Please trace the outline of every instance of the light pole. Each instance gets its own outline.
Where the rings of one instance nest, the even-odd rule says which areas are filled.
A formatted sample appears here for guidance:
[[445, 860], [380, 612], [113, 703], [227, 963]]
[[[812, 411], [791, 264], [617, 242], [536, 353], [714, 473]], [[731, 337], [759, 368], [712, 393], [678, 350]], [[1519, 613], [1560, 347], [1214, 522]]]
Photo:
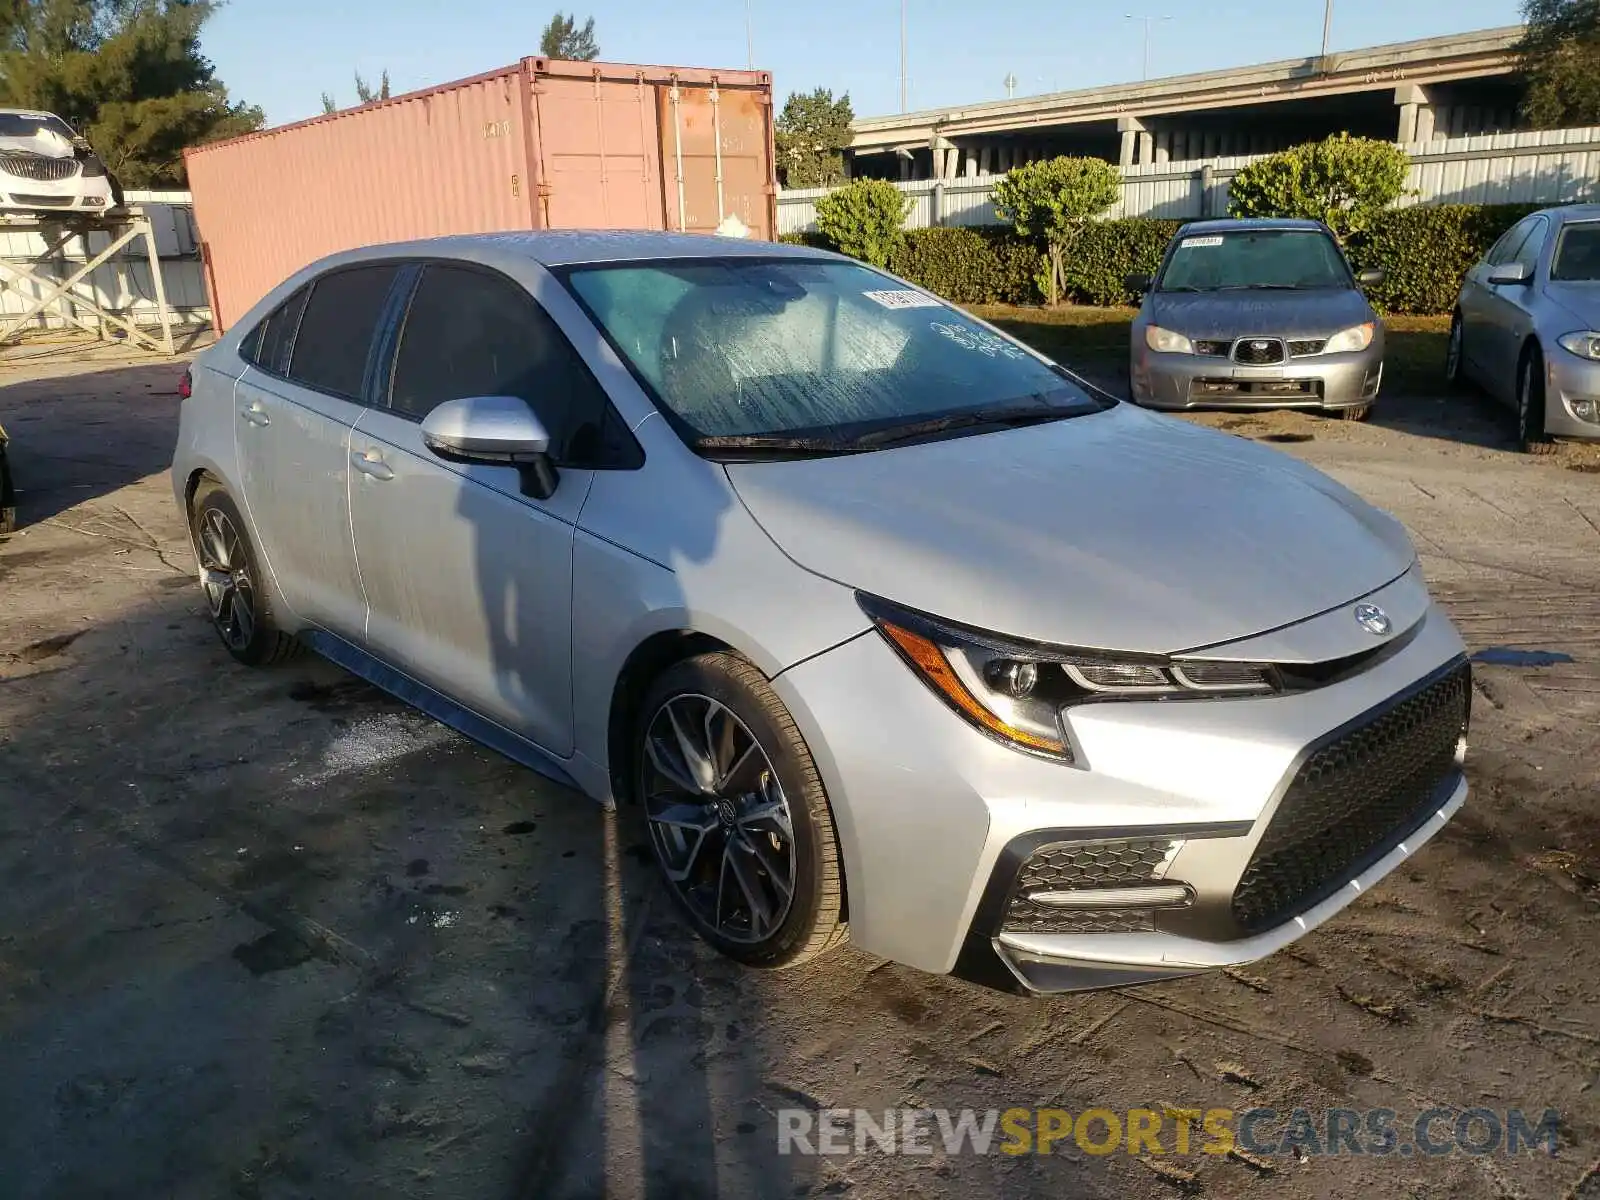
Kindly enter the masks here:
[[1016, 88], [1019, 83], [1014, 73], [1008, 72], [1004, 81], [1004, 85], [1008, 99], [1014, 98]]
[[1333, 0], [1325, 0], [1325, 9], [1322, 38], [1321, 57], [1325, 60], [1328, 54], [1333, 6]]
[[1132, 14], [1125, 14], [1125, 19], [1143, 22], [1142, 80], [1148, 80], [1150, 37], [1152, 24], [1159, 21], [1167, 21], [1173, 19], [1169, 16], [1140, 16]]
[[745, 5], [747, 44], [747, 69], [754, 70], [753, 41], [753, 19], [752, 8], [753, 0], [747, 0]]
[[907, 0], [901, 0], [900, 9], [900, 109], [902, 113], [908, 112], [907, 67]]

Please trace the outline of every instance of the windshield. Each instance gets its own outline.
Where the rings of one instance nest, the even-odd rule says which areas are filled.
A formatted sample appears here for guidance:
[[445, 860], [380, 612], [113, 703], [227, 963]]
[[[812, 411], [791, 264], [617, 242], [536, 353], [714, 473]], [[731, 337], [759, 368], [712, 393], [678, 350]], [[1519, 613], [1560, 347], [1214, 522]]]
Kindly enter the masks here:
[[34, 138], [45, 130], [69, 141], [74, 137], [71, 129], [57, 117], [48, 114], [36, 115], [27, 115], [12, 113], [0, 113], [0, 137], [17, 138]]
[[860, 265], [817, 260], [732, 258], [669, 261], [575, 268], [564, 271], [564, 280], [691, 443], [714, 439], [810, 438], [834, 447], [866, 435], [885, 445], [886, 431], [949, 417], [936, 432], [979, 424], [963, 418], [975, 414], [1053, 418], [1100, 410], [1108, 404], [1050, 365], [947, 305]]
[[1585, 222], [1567, 225], [1561, 234], [1550, 269], [1550, 280], [1579, 281], [1600, 281], [1600, 222]]
[[1202, 291], [1261, 288], [1284, 289], [1350, 288], [1353, 279], [1338, 247], [1329, 236], [1317, 230], [1277, 229], [1243, 229], [1182, 237], [1173, 250], [1160, 279], [1158, 291]]

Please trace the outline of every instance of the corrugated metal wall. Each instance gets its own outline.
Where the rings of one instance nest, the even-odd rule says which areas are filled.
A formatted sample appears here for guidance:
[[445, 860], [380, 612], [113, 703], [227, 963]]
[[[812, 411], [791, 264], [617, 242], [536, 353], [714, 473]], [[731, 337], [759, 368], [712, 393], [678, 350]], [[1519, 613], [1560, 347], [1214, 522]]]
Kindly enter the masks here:
[[[204, 324], [210, 319], [190, 198], [186, 191], [127, 191], [125, 200], [149, 216], [155, 233], [163, 286], [173, 320], [181, 324]], [[159, 323], [145, 244], [140, 238], [122, 249], [110, 262], [91, 273], [75, 287], [74, 292], [141, 325]], [[37, 262], [48, 246], [41, 234], [0, 229], [0, 259], [27, 264], [38, 279], [52, 282], [67, 278], [110, 243], [111, 234], [91, 233], [88, 255], [81, 241], [76, 238], [48, 260]], [[0, 278], [0, 317], [19, 315], [45, 288], [7, 276]], [[54, 307], [29, 323], [32, 328], [57, 328], [70, 324]], [[92, 316], [86, 308], [79, 315]]]
[[[1411, 192], [1401, 204], [1502, 203], [1556, 204], [1600, 199], [1600, 127], [1496, 134], [1402, 145], [1412, 160], [1408, 183]], [[1227, 214], [1230, 179], [1240, 168], [1262, 156], [1234, 156], [1122, 167], [1122, 200], [1107, 215], [1186, 219]], [[995, 224], [991, 192], [1000, 175], [954, 178], [943, 183], [938, 197], [943, 219], [934, 220], [935, 181], [896, 183], [913, 202], [906, 227]], [[829, 189], [782, 191], [778, 201], [780, 234], [815, 230], [815, 204]]]

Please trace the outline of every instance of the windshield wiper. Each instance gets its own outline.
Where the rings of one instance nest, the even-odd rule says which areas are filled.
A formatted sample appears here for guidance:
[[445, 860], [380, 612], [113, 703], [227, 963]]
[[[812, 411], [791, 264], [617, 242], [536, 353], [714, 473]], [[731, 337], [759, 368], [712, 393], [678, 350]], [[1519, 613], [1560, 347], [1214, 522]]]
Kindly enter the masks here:
[[780, 457], [816, 455], [832, 455], [849, 453], [856, 447], [852, 444], [824, 438], [762, 434], [764, 435], [708, 435], [694, 439], [690, 447], [697, 451], [728, 451], [756, 456], [770, 455]]
[[1251, 290], [1311, 290], [1301, 285], [1274, 283], [1258, 283], [1252, 284], [1225, 285], [1215, 290], [1226, 291]]
[[1058, 407], [1019, 406], [981, 411], [951, 414], [866, 433], [852, 439], [850, 445], [855, 448], [879, 447], [961, 428], [988, 425], [1017, 425], [1061, 419], [1073, 415], [1080, 410]]

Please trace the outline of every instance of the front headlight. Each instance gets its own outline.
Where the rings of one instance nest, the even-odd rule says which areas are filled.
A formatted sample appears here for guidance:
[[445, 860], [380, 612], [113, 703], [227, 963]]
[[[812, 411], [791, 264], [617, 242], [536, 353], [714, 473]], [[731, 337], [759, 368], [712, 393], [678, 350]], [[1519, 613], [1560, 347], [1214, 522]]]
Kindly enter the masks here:
[[884, 637], [916, 673], [954, 711], [983, 732], [1011, 746], [1041, 756], [1072, 762], [1074, 758], [1061, 721], [1063, 710], [1076, 704], [1119, 699], [1161, 700], [1223, 695], [1270, 695], [1282, 690], [1279, 675], [1270, 664], [1170, 659], [1160, 656], [1111, 654], [1019, 642], [948, 623], [860, 593], [857, 600]]
[[1338, 332], [1329, 339], [1324, 348], [1324, 353], [1336, 353], [1364, 351], [1372, 342], [1375, 332], [1375, 324], [1370, 322]]
[[1148, 349], [1158, 353], [1173, 353], [1192, 354], [1194, 350], [1191, 339], [1180, 333], [1153, 325], [1148, 325], [1145, 330], [1145, 339]]
[[1592, 331], [1579, 331], [1566, 334], [1558, 339], [1558, 344], [1571, 353], [1590, 360], [1600, 360], [1600, 333]]

